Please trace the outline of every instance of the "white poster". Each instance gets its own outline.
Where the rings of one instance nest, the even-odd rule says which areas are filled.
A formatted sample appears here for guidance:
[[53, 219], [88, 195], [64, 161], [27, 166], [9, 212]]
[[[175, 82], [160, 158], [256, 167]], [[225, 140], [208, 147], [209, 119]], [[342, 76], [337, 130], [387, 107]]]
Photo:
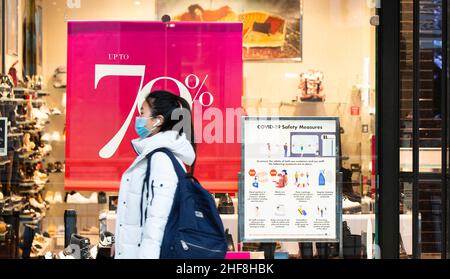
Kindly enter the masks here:
[[337, 118], [312, 119], [306, 118], [259, 118], [245, 117], [243, 121], [243, 162], [242, 181], [240, 189], [240, 196], [243, 200], [241, 213], [239, 217], [244, 241], [267, 241], [271, 240], [298, 241], [337, 241], [338, 209], [337, 205], [338, 195], [336, 179], [339, 123]]
[[1, 117], [0, 120], [0, 156], [6, 156], [7, 154], [8, 144], [8, 140], [7, 142], [8, 136], [7, 127], [8, 119], [3, 117]]

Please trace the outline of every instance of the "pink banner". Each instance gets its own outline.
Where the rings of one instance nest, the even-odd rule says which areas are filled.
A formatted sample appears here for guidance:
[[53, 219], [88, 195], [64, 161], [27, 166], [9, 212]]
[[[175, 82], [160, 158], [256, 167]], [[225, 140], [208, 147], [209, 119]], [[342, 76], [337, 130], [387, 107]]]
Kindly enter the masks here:
[[163, 89], [179, 94], [193, 104], [197, 146], [197, 159], [195, 175], [209, 191], [237, 191], [237, 175], [240, 169], [240, 120], [231, 114], [241, 107], [243, 82], [242, 55], [242, 23], [185, 23], [165, 24], [158, 22], [68, 22], [68, 67], [65, 189], [70, 190], [118, 190], [121, 175], [129, 166], [136, 156], [130, 143], [137, 136], [134, 130], [134, 120], [138, 113], [138, 107], [142, 102], [139, 96], [151, 91]]

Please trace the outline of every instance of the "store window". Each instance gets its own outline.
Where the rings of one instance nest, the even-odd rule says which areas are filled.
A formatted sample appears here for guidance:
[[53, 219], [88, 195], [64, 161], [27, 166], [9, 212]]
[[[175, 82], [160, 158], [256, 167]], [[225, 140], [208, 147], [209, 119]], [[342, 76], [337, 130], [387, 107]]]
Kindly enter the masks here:
[[[1, 251], [0, 257], [39, 257], [48, 252], [56, 253], [68, 245], [74, 227], [93, 244], [103, 241], [105, 231], [115, 232], [119, 224], [115, 211], [122, 201], [118, 196], [123, 174], [135, 160], [136, 154], [129, 141], [136, 138], [134, 119], [140, 111], [134, 109], [144, 91], [169, 90], [187, 99], [202, 119], [194, 121], [194, 134], [197, 141], [197, 160], [194, 174], [208, 191], [215, 196], [224, 227], [229, 234], [229, 249], [244, 252], [255, 258], [263, 256], [269, 245], [256, 242], [239, 243], [238, 234], [243, 202], [238, 200], [243, 175], [241, 165], [246, 156], [242, 154], [241, 116], [309, 118], [319, 122], [324, 118], [338, 119], [335, 141], [324, 141], [320, 146], [330, 145], [338, 162], [332, 176], [317, 172], [311, 184], [320, 184], [330, 177], [335, 177], [337, 220], [342, 246], [317, 239], [288, 241], [274, 238], [275, 256], [297, 258], [373, 258], [379, 255], [376, 239], [376, 122], [376, 35], [375, 18], [378, 1], [331, 0], [243, 1], [59, 0], [13, 1], [3, 1], [3, 69], [1, 105], [8, 141], [0, 160], [2, 199], [5, 205], [0, 221], [8, 225], [12, 245], [23, 238], [31, 245], [26, 249], [11, 248], [8, 252]], [[316, 198], [318, 185], [303, 190], [295, 183], [315, 171], [314, 166], [296, 169], [287, 165], [274, 174], [288, 177], [284, 190], [287, 202], [281, 210], [295, 209], [296, 214], [273, 217], [277, 220], [304, 220], [307, 227], [324, 218], [324, 208], [310, 201], [300, 201], [302, 210], [287, 197], [302, 191]], [[297, 149], [301, 161], [307, 147], [289, 147], [287, 142], [272, 142], [270, 137], [260, 152], [278, 152], [287, 158]], [[278, 198], [267, 192], [268, 201], [256, 202], [257, 207], [273, 206]], [[261, 188], [275, 189], [276, 185], [270, 181], [260, 180]], [[45, 249], [35, 249], [36, 240], [45, 243]], [[401, 232], [404, 243], [409, 243], [408, 232]], [[405, 245], [405, 254], [412, 255], [411, 245]], [[164, 15], [170, 16], [170, 21], [160, 23]], [[23, 209], [14, 209], [17, 203], [23, 204]]]

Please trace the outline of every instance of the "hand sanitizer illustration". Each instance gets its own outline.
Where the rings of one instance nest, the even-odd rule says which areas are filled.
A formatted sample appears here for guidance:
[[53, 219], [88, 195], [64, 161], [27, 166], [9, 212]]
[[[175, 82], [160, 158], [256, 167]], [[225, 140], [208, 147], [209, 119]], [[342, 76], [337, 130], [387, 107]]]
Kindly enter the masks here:
[[256, 175], [253, 184], [252, 182], [253, 187], [258, 188], [259, 186], [258, 178]]
[[325, 174], [325, 170], [321, 170], [319, 176], [319, 186], [325, 186], [326, 184]]

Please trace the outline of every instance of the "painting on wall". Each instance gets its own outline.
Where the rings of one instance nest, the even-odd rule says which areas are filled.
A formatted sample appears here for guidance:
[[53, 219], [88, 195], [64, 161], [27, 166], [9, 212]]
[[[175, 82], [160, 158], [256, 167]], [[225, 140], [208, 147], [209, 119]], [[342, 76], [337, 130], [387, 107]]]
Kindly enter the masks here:
[[170, 15], [173, 21], [206, 21], [225, 22], [230, 21], [234, 22], [239, 21], [243, 23], [243, 55], [245, 60], [253, 60], [257, 61], [272, 60], [289, 60], [302, 61], [302, 0], [248, 0], [240, 1], [234, 0], [230, 1], [218, 0], [199, 0], [195, 1], [189, 0], [158, 0], [156, 3], [156, 8], [158, 19], [165, 15]]
[[9, 0], [5, 2], [6, 5], [5, 12], [6, 20], [5, 18], [6, 30], [6, 51], [8, 55], [18, 56], [18, 0]]

